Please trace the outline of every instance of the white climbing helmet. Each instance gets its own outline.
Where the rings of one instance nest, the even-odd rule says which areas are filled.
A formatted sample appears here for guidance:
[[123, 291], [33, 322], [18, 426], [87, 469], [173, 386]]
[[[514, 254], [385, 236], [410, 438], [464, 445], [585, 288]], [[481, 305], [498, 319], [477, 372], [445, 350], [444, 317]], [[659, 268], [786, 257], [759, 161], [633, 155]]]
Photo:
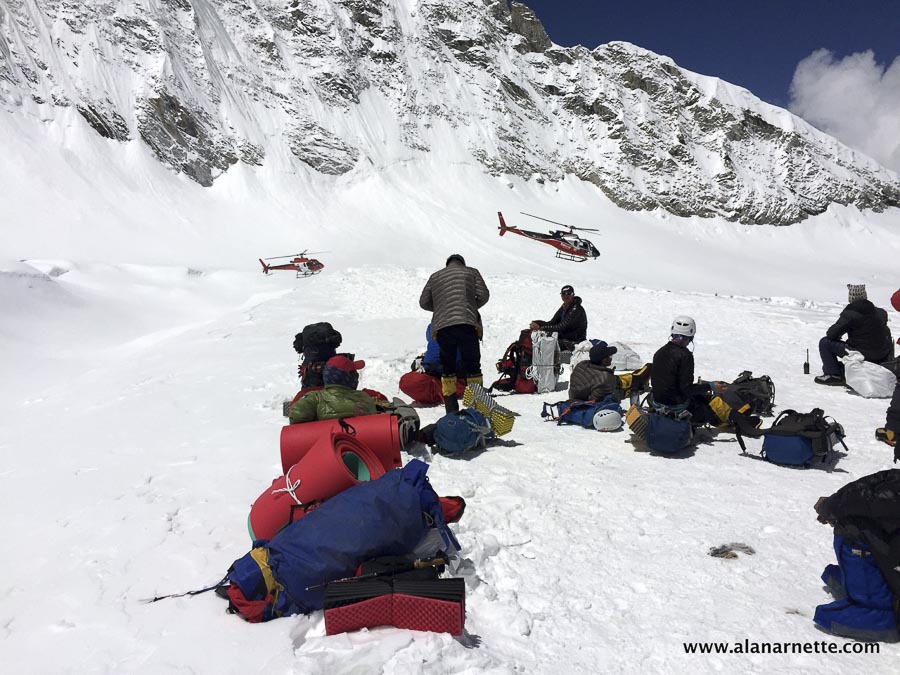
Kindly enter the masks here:
[[694, 337], [696, 333], [696, 324], [693, 318], [686, 316], [678, 316], [673, 320], [670, 333], [672, 335], [679, 335], [689, 337]]
[[623, 420], [621, 415], [614, 410], [604, 409], [596, 412], [593, 418], [593, 427], [599, 431], [615, 431], [619, 429], [623, 426]]

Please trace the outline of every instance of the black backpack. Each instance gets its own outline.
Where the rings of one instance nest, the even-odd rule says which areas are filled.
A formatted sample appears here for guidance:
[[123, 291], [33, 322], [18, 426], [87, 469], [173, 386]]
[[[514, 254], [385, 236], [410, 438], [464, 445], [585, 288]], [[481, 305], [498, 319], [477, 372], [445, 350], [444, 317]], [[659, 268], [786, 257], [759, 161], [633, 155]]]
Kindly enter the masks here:
[[304, 357], [304, 361], [311, 362], [326, 361], [335, 355], [337, 347], [341, 346], [342, 338], [340, 333], [334, 329], [329, 322], [321, 322], [305, 326], [302, 331], [295, 336], [293, 345], [295, 350]]
[[773, 382], [768, 376], [754, 377], [751, 371], [743, 371], [727, 388], [722, 397], [731, 407], [740, 410], [745, 404], [750, 406], [750, 410], [743, 411], [747, 414], [759, 416], [772, 416], [775, 398], [775, 388]]

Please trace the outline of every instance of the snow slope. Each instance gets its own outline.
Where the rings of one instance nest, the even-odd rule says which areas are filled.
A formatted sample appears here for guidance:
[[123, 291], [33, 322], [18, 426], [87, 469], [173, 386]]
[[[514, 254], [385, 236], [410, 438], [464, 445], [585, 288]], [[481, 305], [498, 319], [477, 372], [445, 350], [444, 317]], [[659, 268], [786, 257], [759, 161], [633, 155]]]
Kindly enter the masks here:
[[[0, 265], [0, 366], [5, 375], [0, 394], [0, 453], [1, 519], [9, 544], [0, 576], [0, 657], [9, 673], [166, 672], [366, 673], [665, 672], [845, 672], [848, 667], [894, 673], [899, 646], [882, 644], [880, 655], [685, 656], [683, 641], [844, 642], [817, 632], [810, 619], [815, 605], [829, 600], [817, 576], [832, 559], [830, 528], [816, 523], [811, 504], [853, 479], [890, 466], [890, 451], [871, 437], [882, 420], [886, 401], [860, 399], [839, 389], [818, 387], [800, 370], [804, 356], [835, 317], [842, 303], [751, 294], [757, 280], [743, 277], [743, 296], [690, 292], [639, 288], [578, 276], [588, 265], [540, 269], [540, 274], [509, 273], [501, 260], [482, 268], [493, 295], [484, 310], [486, 372], [525, 321], [553, 311], [561, 278], [570, 279], [586, 303], [591, 336], [626, 341], [647, 359], [664, 342], [672, 315], [691, 313], [700, 326], [695, 352], [698, 376], [731, 379], [744, 369], [773, 376], [779, 407], [822, 407], [846, 426], [850, 450], [833, 471], [783, 469], [742, 455], [731, 437], [718, 437], [682, 457], [662, 458], [635, 451], [626, 432], [605, 435], [541, 422], [540, 402], [557, 396], [517, 396], [503, 401], [521, 414], [510, 437], [519, 444], [454, 458], [424, 455], [437, 491], [465, 496], [469, 506], [457, 530], [467, 560], [467, 644], [439, 635], [387, 629], [325, 638], [321, 612], [252, 626], [224, 613], [225, 603], [210, 594], [147, 605], [141, 599], [213, 584], [250, 546], [245, 521], [249, 505], [279, 472], [280, 403], [298, 388], [291, 337], [305, 322], [329, 320], [344, 334], [344, 346], [367, 361], [362, 382], [390, 394], [420, 345], [427, 314], [417, 308], [418, 292], [433, 267], [331, 265], [320, 275], [304, 280], [222, 269], [42, 260]], [[757, 554], [726, 561], [707, 556], [709, 547], [734, 541], [749, 544]], [[818, 289], [842, 300], [842, 280], [820, 279]], [[639, 271], [652, 280], [657, 259], [649, 258]], [[438, 418], [438, 409], [422, 409], [424, 423]], [[893, 332], [900, 335], [900, 319], [891, 316]], [[426, 254], [434, 264], [446, 249]]]
[[[143, 143], [103, 140], [70, 108], [28, 106], [17, 114], [0, 113], [0, 373], [0, 521], [10, 542], [0, 567], [0, 664], [11, 673], [172, 672], [360, 673], [667, 672], [679, 671], [838, 672], [850, 666], [888, 673], [900, 652], [885, 644], [881, 654], [783, 657], [685, 656], [682, 641], [832, 641], [812, 627], [812, 608], [828, 599], [817, 577], [832, 555], [829, 529], [816, 523], [810, 505], [856, 477], [890, 466], [890, 452], [871, 437], [887, 405], [812, 384], [800, 371], [806, 347], [812, 349], [841, 307], [847, 281], [865, 281], [872, 299], [883, 307], [896, 287], [900, 211], [877, 213], [839, 206], [789, 227], [742, 226], [717, 218], [678, 218], [661, 211], [622, 211], [592, 185], [569, 177], [555, 183], [485, 175], [480, 167], [427, 154], [398, 157], [388, 138], [378, 168], [360, 161], [351, 178], [285, 169], [283, 163], [236, 164], [207, 189], [164, 168]], [[538, 415], [543, 396], [505, 398], [521, 415], [511, 436], [519, 444], [460, 458], [430, 457], [432, 482], [442, 494], [462, 494], [470, 505], [457, 530], [465, 547], [469, 641], [389, 629], [325, 639], [321, 613], [252, 626], [224, 613], [224, 603], [210, 595], [146, 605], [141, 599], [213, 584], [250, 545], [245, 525], [249, 505], [279, 472], [280, 405], [298, 386], [291, 338], [307, 322], [329, 320], [344, 334], [346, 347], [368, 362], [363, 382], [393, 396], [399, 378], [418, 351], [428, 315], [416, 305], [421, 286], [451, 252], [460, 252], [485, 275], [493, 296], [485, 311], [485, 372], [529, 319], [551, 315], [562, 283], [572, 283], [584, 300], [594, 337], [628, 342], [648, 360], [665, 339], [672, 316], [687, 313], [698, 319], [697, 375], [731, 380], [744, 368], [773, 376], [779, 407], [823, 408], [845, 425], [851, 450], [834, 471], [790, 471], [742, 456], [731, 439], [718, 438], [685, 457], [666, 459], [635, 452], [626, 433], [603, 435], [543, 423]], [[551, 249], [513, 236], [497, 237], [497, 210], [513, 225], [541, 230], [519, 210], [602, 231], [590, 237], [604, 255], [597, 261], [573, 264], [554, 259]], [[302, 281], [284, 273], [264, 278], [255, 259], [306, 250], [323, 250], [324, 273]], [[726, 562], [705, 555], [709, 547], [734, 541], [754, 546], [758, 554]], [[428, 138], [451, 148], [453, 130], [436, 124]], [[440, 411], [427, 408], [422, 421], [434, 421]], [[705, 92], [720, 85], [697, 77]]]

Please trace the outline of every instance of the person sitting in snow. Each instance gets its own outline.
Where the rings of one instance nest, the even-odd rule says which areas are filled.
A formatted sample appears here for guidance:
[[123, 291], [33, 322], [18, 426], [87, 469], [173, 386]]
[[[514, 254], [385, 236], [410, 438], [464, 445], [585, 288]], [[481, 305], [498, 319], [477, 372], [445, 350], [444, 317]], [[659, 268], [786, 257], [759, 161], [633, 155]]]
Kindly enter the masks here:
[[575, 365], [571, 375], [568, 395], [569, 401], [599, 401], [610, 395], [617, 401], [621, 401], [622, 395], [619, 378], [615, 374], [611, 366], [612, 362], [612, 355], [617, 352], [617, 347], [607, 345], [605, 341], [600, 341], [590, 349], [589, 360], [584, 360]]
[[[893, 344], [886, 311], [875, 306], [867, 297], [865, 284], [848, 284], [848, 303], [841, 313], [838, 319], [828, 330], [819, 343], [823, 374], [814, 378], [816, 383], [824, 385], [841, 385], [845, 384], [843, 364], [838, 361], [838, 357], [846, 356], [848, 349], [861, 353], [867, 362], [881, 363], [893, 357]], [[841, 339], [845, 334], [847, 338], [845, 342]]]
[[654, 354], [652, 365], [652, 406], [678, 412], [686, 410], [691, 413], [691, 425], [700, 426], [707, 424], [714, 426], [735, 423], [740, 414], [743, 428], [758, 428], [762, 422], [759, 417], [738, 412], [722, 398], [729, 386], [724, 381], [694, 382], [694, 360], [692, 352], [688, 349], [696, 333], [696, 322], [689, 316], [678, 316], [673, 321], [670, 331], [670, 341]]
[[813, 618], [816, 625], [833, 634], [869, 641], [894, 641], [898, 640], [898, 617], [900, 613], [900, 470], [890, 469], [860, 478], [846, 485], [829, 497], [821, 497], [814, 506], [819, 521], [834, 526], [834, 547], [838, 564], [826, 566], [821, 578], [835, 598], [834, 602], [817, 606]]
[[572, 286], [567, 284], [562, 287], [560, 293], [562, 303], [553, 316], [549, 321], [535, 320], [530, 323], [530, 329], [557, 333], [557, 340], [562, 351], [572, 351], [577, 343], [586, 341], [587, 327], [588, 323], [586, 313], [582, 305], [582, 299], [576, 295]]
[[363, 360], [352, 361], [344, 356], [338, 355], [333, 357], [326, 362], [322, 372], [324, 383], [324, 389], [309, 391], [296, 401], [290, 408], [289, 415], [291, 424], [314, 421], [375, 414], [379, 412], [374, 398], [362, 391], [357, 390], [359, 382], [359, 370], [366, 366]]
[[[886, 419], [884, 427], [876, 429], [875, 433], [876, 439], [881, 441], [895, 448], [895, 462], [900, 460], [900, 448], [897, 447], [897, 437], [900, 432], [900, 379], [899, 377], [889, 405], [886, 414]], [[895, 310], [900, 311], [900, 289], [891, 296], [891, 303]]]

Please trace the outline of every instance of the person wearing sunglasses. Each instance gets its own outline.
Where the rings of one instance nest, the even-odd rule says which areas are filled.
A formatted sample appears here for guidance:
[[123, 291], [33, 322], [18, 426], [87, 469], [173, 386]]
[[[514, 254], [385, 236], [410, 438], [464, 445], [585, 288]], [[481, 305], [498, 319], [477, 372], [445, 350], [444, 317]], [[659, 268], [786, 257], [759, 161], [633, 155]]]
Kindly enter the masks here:
[[562, 303], [553, 316], [549, 321], [535, 320], [530, 323], [530, 329], [557, 333], [557, 340], [562, 351], [571, 351], [577, 343], [586, 340], [587, 330], [587, 316], [582, 304], [582, 299], [576, 295], [572, 286], [567, 284], [562, 287], [560, 293]]

